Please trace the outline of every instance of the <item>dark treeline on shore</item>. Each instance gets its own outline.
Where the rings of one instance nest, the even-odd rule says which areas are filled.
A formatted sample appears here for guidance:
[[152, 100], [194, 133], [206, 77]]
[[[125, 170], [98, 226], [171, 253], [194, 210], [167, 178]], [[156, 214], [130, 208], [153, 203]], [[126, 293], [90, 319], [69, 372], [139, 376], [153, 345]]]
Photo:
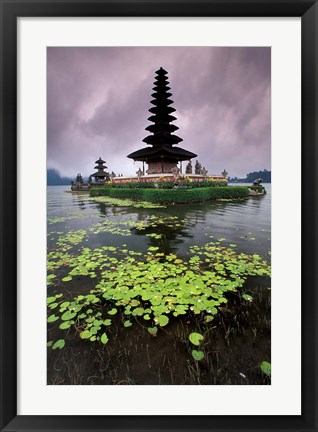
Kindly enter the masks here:
[[[236, 177], [231, 178], [231, 177], [228, 178], [229, 182], [242, 183], [253, 183], [255, 179], [261, 178], [263, 183], [271, 183], [271, 171], [265, 170], [248, 173], [245, 178], [241, 179]], [[68, 177], [62, 177], [57, 169], [47, 169], [47, 186], [66, 185], [70, 185], [73, 179]]]
[[263, 183], [271, 183], [271, 172], [266, 169], [263, 169], [265, 170], [248, 173], [246, 176], [246, 178], [240, 179], [236, 177], [230, 178], [232, 177], [228, 177], [230, 182], [247, 183], [252, 183], [257, 179], [261, 178]]
[[66, 177], [62, 177], [57, 169], [48, 169], [47, 172], [47, 185], [49, 186], [66, 185], [70, 185], [72, 180], [74, 180], [74, 179]]

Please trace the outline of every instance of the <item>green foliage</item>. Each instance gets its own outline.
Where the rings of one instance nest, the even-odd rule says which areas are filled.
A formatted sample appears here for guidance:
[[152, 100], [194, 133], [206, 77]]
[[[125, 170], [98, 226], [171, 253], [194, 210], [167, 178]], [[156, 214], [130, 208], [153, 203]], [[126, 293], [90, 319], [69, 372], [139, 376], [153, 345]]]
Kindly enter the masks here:
[[[176, 179], [172, 177], [167, 178], [165, 177], [160, 177], [157, 179], [146, 181], [123, 181], [119, 183], [111, 182], [105, 184], [103, 188], [110, 189], [153, 189], [157, 188], [164, 189], [171, 189], [175, 187], [197, 188], [208, 187], [227, 187], [227, 181], [216, 181], [211, 179], [201, 180], [196, 180], [185, 176], [184, 178], [180, 178]], [[92, 188], [91, 190], [94, 195], [100, 188]]]
[[157, 204], [152, 203], [138, 200], [138, 193], [134, 201], [132, 197], [136, 195], [128, 192], [126, 188], [125, 190], [119, 189], [114, 190], [109, 189], [109, 195], [116, 195], [119, 197], [107, 196], [102, 196], [107, 194], [107, 192], [101, 192], [107, 189], [91, 189], [92, 193], [90, 200], [100, 203], [112, 206], [126, 207], [145, 208], [160, 208], [165, 206]]
[[246, 178], [240, 179], [236, 178], [238, 177], [230, 178], [229, 181], [236, 182], [249, 183], [253, 183], [254, 181], [255, 180], [261, 178], [263, 183], [271, 183], [271, 171], [269, 171], [266, 169], [260, 171], [248, 173], [246, 176]]
[[246, 182], [250, 182], [253, 183], [256, 179], [261, 178], [264, 183], [271, 183], [271, 171], [268, 171], [267, 169], [263, 169], [265, 170], [254, 172], [248, 173], [246, 177]]
[[189, 335], [189, 339], [191, 343], [197, 346], [199, 346], [202, 341], [204, 337], [199, 333], [194, 332]]
[[249, 197], [248, 187], [241, 186], [227, 186], [223, 187], [201, 187], [189, 189], [185, 188], [165, 189], [156, 188], [154, 189], [144, 189], [124, 188], [120, 189], [112, 188], [105, 188], [91, 189], [90, 192], [91, 196], [108, 196], [114, 198], [128, 199], [134, 201], [148, 201], [156, 203], [165, 203], [169, 204], [174, 203], [179, 203], [200, 202], [212, 199], [240, 199]]
[[264, 374], [270, 377], [271, 375], [271, 363], [270, 363], [266, 361], [262, 361], [260, 364], [260, 368]]
[[107, 344], [108, 340], [109, 340], [107, 335], [105, 334], [107, 333], [103, 333], [101, 337], [101, 341], [103, 344]]
[[264, 187], [260, 185], [255, 185], [251, 186], [248, 188], [254, 191], [256, 191], [260, 193], [265, 193], [266, 195], [266, 191]]
[[128, 182], [130, 181], [123, 181], [125, 182], [117, 183], [107, 183], [106, 182], [105, 187], [109, 189], [113, 188], [117, 189], [128, 188], [132, 188], [136, 189], [141, 188], [154, 188], [155, 186], [154, 182], [150, 181], [134, 181]]
[[204, 354], [203, 351], [192, 350], [192, 355], [195, 360], [198, 361], [202, 360], [204, 358]]
[[157, 334], [158, 329], [157, 328], [156, 326], [152, 327], [148, 327], [148, 331], [152, 336], [156, 336]]
[[65, 341], [64, 339], [60, 339], [58, 340], [53, 344], [52, 348], [53, 350], [58, 349], [63, 349], [65, 345]]
[[[145, 254], [124, 247], [107, 246], [91, 249], [85, 245], [72, 254], [68, 247], [74, 240], [74, 236], [60, 237], [58, 248], [48, 255], [48, 268], [52, 275], [63, 267], [64, 275], [67, 268], [68, 273], [64, 278], [70, 277], [62, 284], [72, 286], [75, 276], [85, 276], [96, 280], [95, 287], [89, 293], [71, 297], [60, 294], [50, 295], [47, 300], [49, 313], [48, 322], [58, 328], [60, 332], [69, 331], [72, 327], [76, 328], [83, 340], [105, 344], [109, 341], [105, 331], [105, 326], [112, 326], [112, 320], [122, 320], [123, 328], [127, 327], [137, 319], [143, 318], [143, 323], [148, 325], [148, 332], [155, 337], [159, 328], [167, 326], [171, 320], [181, 315], [198, 315], [208, 323], [218, 311], [218, 307], [227, 301], [226, 294], [241, 289], [247, 276], [270, 276], [270, 266], [256, 254], [250, 255], [236, 252], [234, 248], [224, 247], [217, 243], [210, 242], [201, 247], [197, 246], [190, 247], [187, 260], [172, 253], [164, 254], [156, 247], [150, 246]], [[143, 230], [147, 227], [155, 227], [162, 223], [177, 225], [176, 219], [172, 217], [168, 218], [152, 217], [148, 221], [134, 222], [135, 229]], [[196, 332], [189, 336], [191, 343], [198, 346], [204, 337]], [[60, 281], [57, 277], [51, 280], [57, 287]], [[62, 341], [55, 348], [61, 349]]]

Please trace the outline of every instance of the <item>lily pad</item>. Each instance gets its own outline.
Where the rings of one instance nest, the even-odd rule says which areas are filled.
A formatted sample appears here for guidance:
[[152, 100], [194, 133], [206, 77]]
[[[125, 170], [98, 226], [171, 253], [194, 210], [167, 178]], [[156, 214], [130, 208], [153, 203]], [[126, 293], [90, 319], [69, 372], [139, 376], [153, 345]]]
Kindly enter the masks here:
[[62, 279], [63, 282], [67, 282], [72, 280], [72, 276], [67, 276], [63, 278]]
[[260, 364], [260, 368], [264, 374], [270, 377], [271, 375], [271, 363], [270, 363], [266, 361], [262, 361]]
[[169, 322], [169, 318], [165, 315], [160, 315], [158, 318], [158, 323], [161, 327], [166, 326]]
[[60, 339], [54, 343], [52, 347], [53, 350], [57, 349], [61, 349], [60, 350], [64, 348], [65, 344], [65, 340], [64, 339]]
[[195, 360], [198, 361], [202, 360], [204, 358], [204, 354], [203, 351], [192, 350], [192, 355]]
[[117, 313], [117, 309], [115, 308], [113, 308], [107, 312], [109, 313], [107, 314], [111, 315], [115, 315]]
[[106, 334], [107, 333], [103, 333], [101, 337], [101, 341], [103, 344], [107, 344], [108, 340], [109, 340]]
[[58, 317], [54, 314], [52, 315], [50, 315], [47, 320], [48, 323], [51, 323], [56, 321], [60, 318]]
[[198, 333], [194, 332], [189, 335], [189, 339], [191, 343], [197, 346], [199, 346], [203, 339], [203, 335], [202, 335]]
[[156, 336], [158, 330], [156, 326], [154, 327], [148, 327], [148, 331], [152, 336]]

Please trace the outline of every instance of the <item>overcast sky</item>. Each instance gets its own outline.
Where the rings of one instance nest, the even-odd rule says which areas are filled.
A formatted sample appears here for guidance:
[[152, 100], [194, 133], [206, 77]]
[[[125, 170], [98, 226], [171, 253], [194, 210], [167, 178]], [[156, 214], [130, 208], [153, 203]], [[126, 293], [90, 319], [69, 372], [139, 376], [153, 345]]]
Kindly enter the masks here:
[[198, 154], [197, 158], [210, 174], [220, 174], [225, 168], [231, 177], [245, 177], [246, 173], [271, 168], [271, 69], [270, 48], [178, 47], [108, 47], [94, 48], [53, 47], [47, 49], [47, 124], [48, 168], [55, 168], [64, 176], [75, 177], [79, 171], [85, 177], [94, 172], [94, 163], [100, 156], [105, 160], [109, 171], [133, 176], [142, 163], [132, 161], [126, 155], [147, 145], [141, 140], [150, 133], [144, 130], [150, 123], [148, 119], [152, 89], [156, 70], [161, 66], [167, 70], [177, 120], [173, 123], [180, 128], [175, 133], [184, 140], [178, 146]]

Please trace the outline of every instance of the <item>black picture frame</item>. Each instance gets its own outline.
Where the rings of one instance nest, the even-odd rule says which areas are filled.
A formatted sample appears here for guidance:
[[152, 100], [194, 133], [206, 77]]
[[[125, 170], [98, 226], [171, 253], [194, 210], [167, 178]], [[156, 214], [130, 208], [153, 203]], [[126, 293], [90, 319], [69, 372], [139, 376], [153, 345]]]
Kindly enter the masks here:
[[[318, 182], [317, 147], [318, 99], [317, 84], [318, 70], [317, 66], [318, 52], [318, 1], [308, 0], [188, 0], [159, 1], [83, 0], [44, 0], [40, 1], [24, 0], [0, 0], [1, 14], [1, 103], [0, 107], [1, 121], [1, 169], [0, 173], [1, 183], [1, 246], [0, 250], [1, 264], [1, 315], [1, 381], [0, 386], [1, 408], [1, 431], [178, 431], [182, 430], [215, 431], [317, 431], [317, 311], [317, 188]], [[302, 402], [302, 414], [297, 416], [104, 416], [17, 416], [17, 209], [17, 17], [54, 17], [79, 17], [114, 16], [145, 17], [155, 16], [170, 17], [227, 16], [240, 17], [301, 17], [302, 81], [302, 135], [301, 153], [302, 183], [301, 187], [302, 241], [302, 382], [301, 392]], [[288, 142], [285, 149], [288, 154]]]

